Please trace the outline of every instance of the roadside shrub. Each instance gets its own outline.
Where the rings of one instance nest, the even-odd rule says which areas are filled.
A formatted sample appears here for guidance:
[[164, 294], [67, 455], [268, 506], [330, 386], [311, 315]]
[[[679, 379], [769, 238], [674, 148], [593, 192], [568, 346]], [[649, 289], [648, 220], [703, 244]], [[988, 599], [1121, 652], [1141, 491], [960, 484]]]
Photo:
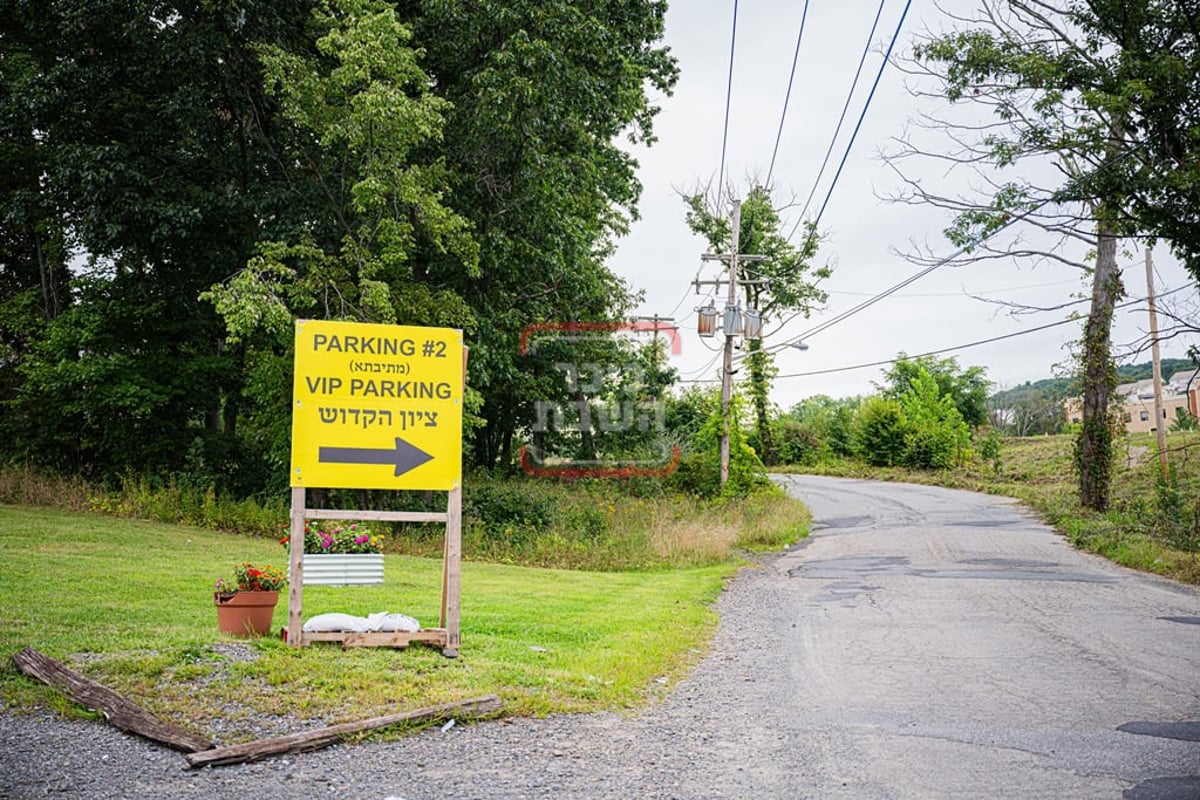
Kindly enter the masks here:
[[1186, 498], [1176, 472], [1175, 465], [1171, 464], [1165, 477], [1160, 473], [1155, 482], [1155, 526], [1157, 535], [1170, 547], [1186, 552], [1200, 552], [1200, 499], [1190, 499]]
[[807, 425], [785, 417], [777, 423], [776, 446], [780, 462], [785, 464], [808, 465], [814, 464], [819, 460], [822, 447], [818, 436]]
[[782, 420], [799, 423], [816, 442], [818, 453], [808, 457], [812, 461], [798, 461], [793, 463], [815, 463], [828, 454], [848, 457], [854, 455], [853, 435], [855, 412], [862, 403], [863, 398], [857, 397], [836, 400], [824, 395], [817, 395], [807, 398], [794, 406]]
[[688, 453], [682, 457], [678, 469], [670, 476], [669, 480], [672, 490], [699, 497], [714, 497], [720, 493], [720, 475], [718, 459], [707, 453]]
[[982, 459], [992, 465], [994, 474], [1000, 474], [1002, 458], [1001, 450], [1002, 438], [996, 430], [992, 429], [987, 432], [987, 434], [979, 439], [979, 453]]
[[949, 469], [959, 462], [960, 454], [965, 451], [959, 445], [955, 431], [945, 426], [935, 425], [924, 425], [919, 427], [910, 427], [905, 438], [905, 448], [902, 463], [906, 466], [918, 469]]
[[703, 422], [688, 440], [679, 468], [667, 481], [672, 489], [703, 498], [714, 498], [720, 496], [742, 497], [770, 484], [765, 468], [754, 449], [748, 443], [747, 434], [742, 425], [742, 400], [736, 393], [730, 402], [729, 455], [729, 478], [723, 489], [720, 483], [720, 443], [723, 427], [718, 393], [711, 391], [702, 395], [690, 393], [691, 400], [706, 413]]
[[903, 462], [906, 466], [928, 469], [947, 469], [964, 460], [969, 452], [970, 430], [950, 394], [941, 394], [937, 381], [922, 367], [909, 377], [908, 387], [901, 396], [900, 405], [906, 429]]
[[489, 482], [473, 483], [464, 493], [464, 515], [480, 523], [488, 535], [517, 536], [523, 538], [544, 531], [550, 527], [555, 515], [555, 498], [549, 493], [527, 482]]
[[902, 408], [899, 402], [893, 399], [875, 396], [865, 401], [856, 412], [854, 423], [854, 449], [857, 454], [871, 466], [894, 466], [901, 463], [905, 452], [906, 426]]
[[854, 455], [854, 429], [855, 413], [862, 403], [861, 399], [856, 397], [848, 400], [841, 400], [833, 411], [828, 424], [826, 443], [833, 454], [848, 457]]

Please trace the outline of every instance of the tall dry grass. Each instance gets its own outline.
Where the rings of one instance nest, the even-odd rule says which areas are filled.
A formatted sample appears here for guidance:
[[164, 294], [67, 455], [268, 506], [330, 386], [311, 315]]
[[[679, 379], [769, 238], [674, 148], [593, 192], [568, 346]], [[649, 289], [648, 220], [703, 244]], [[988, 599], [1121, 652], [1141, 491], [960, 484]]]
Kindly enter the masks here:
[[7, 466], [0, 468], [0, 504], [32, 506], [54, 507], [77, 511], [89, 510], [91, 499], [98, 494], [98, 489], [79, 478], [41, 474], [28, 467]]
[[[699, 567], [727, 563], [737, 560], [739, 551], [781, 548], [806, 536], [809, 517], [806, 507], [773, 486], [747, 497], [705, 501], [669, 491], [639, 497], [628, 493], [638, 488], [617, 481], [564, 483], [535, 479], [473, 476], [466, 482], [465, 499], [464, 556], [470, 560], [533, 566], [606, 571]], [[0, 468], [0, 504], [52, 507], [194, 526], [233, 533], [275, 537], [288, 518], [283, 504], [215, 497], [213, 493], [135, 478], [125, 480], [120, 491], [109, 491], [79, 479], [43, 475], [26, 468]], [[440, 526], [419, 525], [379, 527], [388, 534], [388, 552], [439, 558], [444, 541]]]

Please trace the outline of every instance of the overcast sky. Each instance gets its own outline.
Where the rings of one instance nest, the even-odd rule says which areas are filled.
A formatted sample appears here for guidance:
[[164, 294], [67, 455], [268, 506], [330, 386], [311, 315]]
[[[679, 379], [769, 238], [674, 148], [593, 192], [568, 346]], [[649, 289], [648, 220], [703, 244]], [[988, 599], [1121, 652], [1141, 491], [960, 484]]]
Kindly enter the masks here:
[[[681, 77], [672, 97], [659, 98], [663, 110], [656, 120], [657, 144], [636, 151], [644, 188], [638, 220], [610, 263], [614, 270], [646, 294], [638, 315], [673, 315], [683, 331], [682, 355], [673, 360], [685, 379], [719, 379], [718, 338], [702, 340], [697, 336], [694, 308], [707, 300], [689, 286], [699, 271], [706, 280], [715, 277], [718, 265], [700, 263], [707, 244], [687, 229], [678, 192], [715, 179], [720, 161], [733, 3], [729, 0], [675, 0], [668, 11], [666, 41], [681, 66]], [[781, 374], [833, 369], [892, 358], [900, 351], [916, 354], [998, 336], [1060, 320], [1068, 312], [1058, 311], [1015, 318], [969, 294], [1040, 306], [1059, 304], [1089, 288], [1078, 268], [989, 262], [972, 266], [939, 269], [889, 298], [809, 339], [808, 351], [786, 350], [776, 360]], [[877, 157], [917, 111], [899, 73], [887, 67], [821, 223], [825, 238], [818, 259], [833, 266], [828, 305], [807, 319], [798, 318], [768, 339], [769, 344], [792, 338], [916, 272], [918, 267], [892, 252], [915, 239], [948, 256], [954, 249], [940, 233], [950, 221], [946, 211], [890, 204], [877, 198], [897, 187], [894, 175]], [[809, 195], [838, 119], [878, 5], [868, 0], [811, 0], [786, 122], [773, 176], [778, 198]], [[740, 0], [726, 164], [727, 179], [744, 190], [750, 175], [766, 175], [776, 136], [803, 6], [799, 0]], [[1045, 377], [1068, 358], [1067, 345], [1079, 339], [1081, 328], [1076, 323], [954, 353], [961, 365], [984, 365], [990, 379], [1005, 387]], [[815, 393], [841, 397], [870, 392], [882, 372], [879, 367], [776, 380], [772, 398], [783, 408]], [[819, 207], [882, 58], [878, 45], [869, 56], [839, 142], [813, 202]], [[929, 0], [914, 0], [896, 48], [909, 48], [916, 32], [945, 25]], [[1116, 343], [1135, 342], [1149, 328], [1144, 308], [1119, 311], [1113, 338]], [[1188, 275], [1162, 247], [1154, 252], [1161, 293], [1188, 284]], [[1146, 295], [1142, 255], [1122, 256], [1128, 297]], [[887, 0], [874, 42], [885, 47], [899, 19], [904, 0]], [[1181, 357], [1196, 338], [1163, 343], [1163, 357]], [[930, 167], [920, 175], [934, 189], [945, 178]]]

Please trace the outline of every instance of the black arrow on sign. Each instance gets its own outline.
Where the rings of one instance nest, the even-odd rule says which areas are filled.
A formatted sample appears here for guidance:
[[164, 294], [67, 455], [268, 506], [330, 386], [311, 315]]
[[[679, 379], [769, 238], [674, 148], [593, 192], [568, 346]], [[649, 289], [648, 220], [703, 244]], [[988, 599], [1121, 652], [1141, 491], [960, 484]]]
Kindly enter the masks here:
[[319, 463], [389, 464], [395, 467], [394, 476], [399, 476], [433, 459], [434, 456], [414, 446], [396, 436], [394, 448], [319, 447]]

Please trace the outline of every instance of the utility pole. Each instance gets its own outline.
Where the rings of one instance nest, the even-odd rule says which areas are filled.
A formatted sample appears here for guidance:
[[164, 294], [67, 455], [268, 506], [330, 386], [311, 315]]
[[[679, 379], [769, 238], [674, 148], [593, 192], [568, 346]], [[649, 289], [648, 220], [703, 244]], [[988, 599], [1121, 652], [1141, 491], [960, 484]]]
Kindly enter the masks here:
[[[705, 254], [701, 256], [703, 261], [721, 260], [728, 266], [729, 278], [719, 278], [715, 280], [693, 281], [698, 293], [702, 285], [718, 286], [728, 284], [727, 303], [722, 321], [726, 338], [723, 353], [721, 406], [722, 430], [720, 445], [720, 481], [722, 488], [728, 482], [730, 459], [731, 404], [733, 389], [733, 353], [734, 339], [742, 332], [743, 318], [737, 294], [739, 285], [760, 284], [769, 284], [770, 280], [739, 280], [738, 271], [740, 262], [762, 262], [767, 256], [739, 253], [741, 210], [741, 200], [734, 202], [732, 217], [732, 243], [731, 252], [722, 254]], [[710, 303], [709, 309], [700, 310], [716, 314]], [[702, 332], [703, 336], [712, 336]]]
[[1155, 426], [1161, 474], [1164, 479], [1168, 478], [1169, 471], [1165, 433], [1166, 421], [1164, 417], [1162, 390], [1162, 382], [1154, 281], [1150, 247], [1145, 248], [1145, 264], [1148, 293], [1148, 302], [1152, 356]]
[[[721, 407], [722, 421], [722, 434], [720, 444], [720, 484], [723, 488], [728, 481], [730, 460], [730, 408], [732, 396], [733, 352], [734, 331], [730, 329], [730, 325], [726, 322], [725, 329], [726, 337], [723, 356]], [[734, 201], [732, 220], [732, 243], [729, 264], [728, 294], [726, 316], [732, 308], [736, 314], [737, 302], [738, 253], [740, 234], [741, 201]]]

